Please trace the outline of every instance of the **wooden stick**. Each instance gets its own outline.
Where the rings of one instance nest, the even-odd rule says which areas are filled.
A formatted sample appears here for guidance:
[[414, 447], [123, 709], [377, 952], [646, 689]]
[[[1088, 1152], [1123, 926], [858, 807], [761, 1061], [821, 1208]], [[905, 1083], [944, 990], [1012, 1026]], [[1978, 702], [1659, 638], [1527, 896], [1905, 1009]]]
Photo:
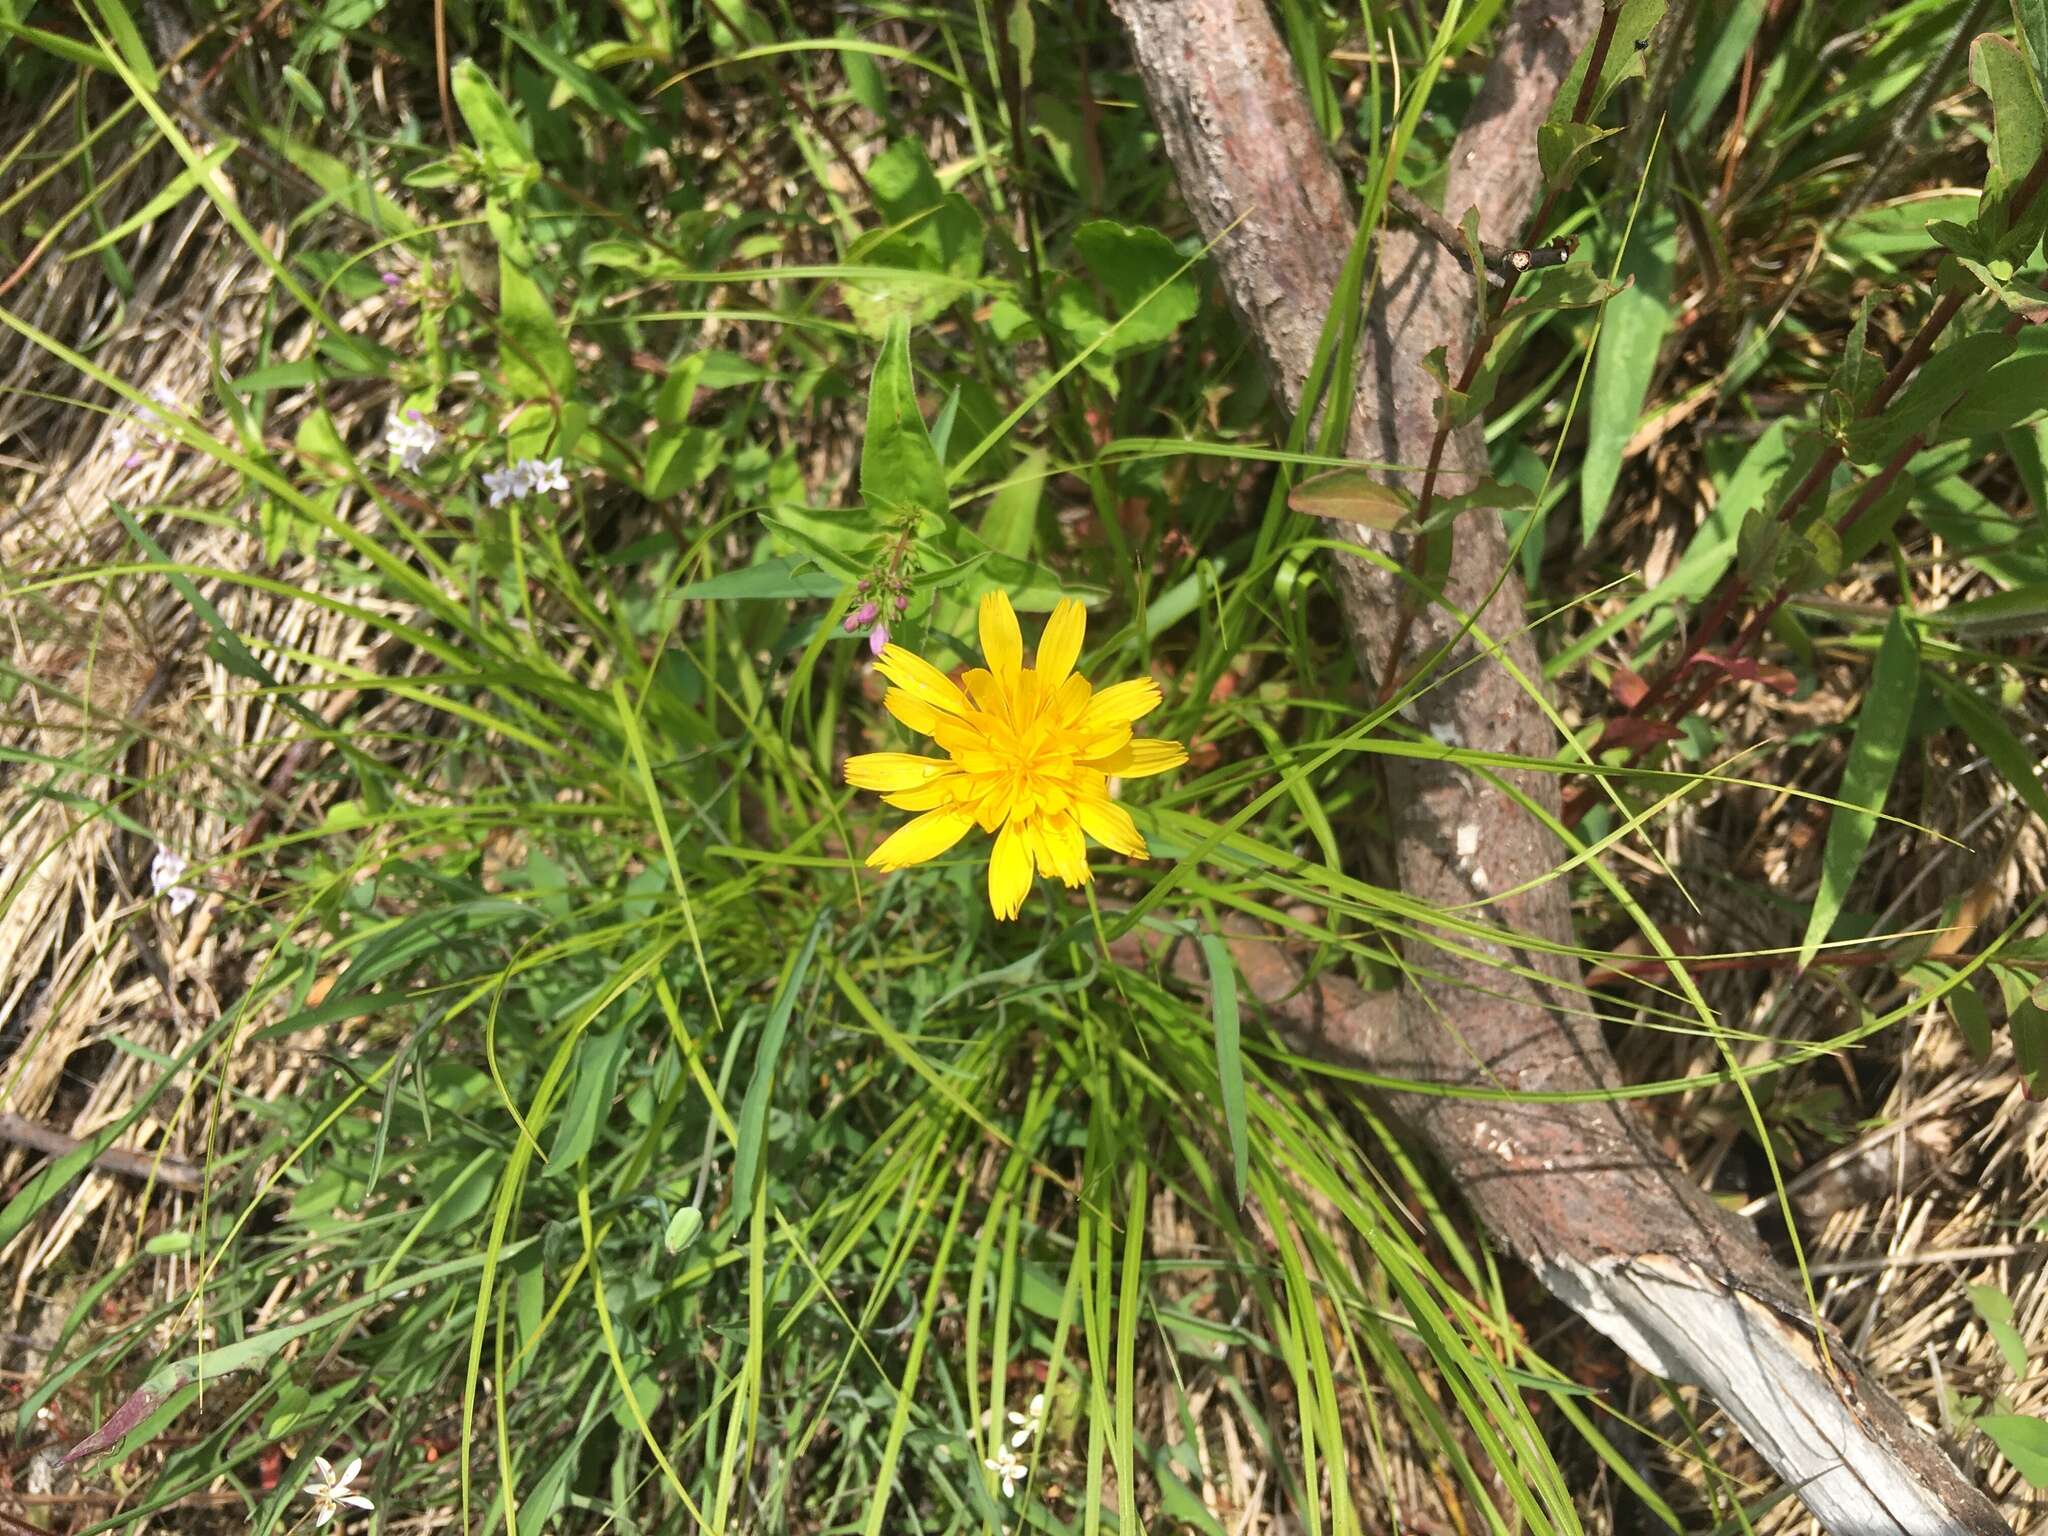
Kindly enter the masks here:
[[[183, 1191], [196, 1192], [204, 1188], [203, 1172], [191, 1163], [145, 1151], [110, 1147], [94, 1158], [92, 1167], [102, 1172], [155, 1183]], [[70, 1154], [84, 1143], [56, 1128], [13, 1113], [0, 1113], [0, 1140], [23, 1146], [56, 1158]]]

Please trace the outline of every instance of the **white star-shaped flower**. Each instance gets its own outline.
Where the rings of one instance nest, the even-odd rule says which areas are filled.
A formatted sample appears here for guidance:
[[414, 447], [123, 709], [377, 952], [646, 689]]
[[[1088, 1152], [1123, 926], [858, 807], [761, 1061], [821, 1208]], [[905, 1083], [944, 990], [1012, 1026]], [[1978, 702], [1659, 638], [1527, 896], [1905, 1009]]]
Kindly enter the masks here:
[[527, 459], [521, 461], [520, 467], [529, 475], [531, 489], [537, 493], [547, 493], [567, 490], [570, 484], [562, 471], [562, 457], [547, 460]]
[[1015, 1454], [1009, 1446], [1000, 1446], [996, 1457], [984, 1459], [984, 1467], [1000, 1480], [1002, 1496], [1007, 1499], [1013, 1497], [1016, 1485], [1028, 1478], [1028, 1467]]
[[314, 1521], [316, 1527], [325, 1526], [344, 1506], [365, 1510], [375, 1509], [372, 1500], [352, 1491], [350, 1486], [363, 1467], [360, 1457], [351, 1460], [338, 1476], [325, 1458], [315, 1455], [314, 1462], [318, 1475], [317, 1479], [308, 1479], [301, 1491], [315, 1500]]
[[1017, 1427], [1010, 1439], [1011, 1446], [1019, 1448], [1038, 1435], [1042, 1429], [1045, 1395], [1041, 1392], [1033, 1395], [1024, 1413], [1010, 1411], [1007, 1415], [1008, 1422]]
[[408, 410], [402, 414], [394, 413], [387, 427], [387, 444], [390, 451], [398, 455], [402, 466], [408, 471], [419, 472], [426, 458], [439, 446], [440, 438], [438, 431], [423, 419], [417, 410]]

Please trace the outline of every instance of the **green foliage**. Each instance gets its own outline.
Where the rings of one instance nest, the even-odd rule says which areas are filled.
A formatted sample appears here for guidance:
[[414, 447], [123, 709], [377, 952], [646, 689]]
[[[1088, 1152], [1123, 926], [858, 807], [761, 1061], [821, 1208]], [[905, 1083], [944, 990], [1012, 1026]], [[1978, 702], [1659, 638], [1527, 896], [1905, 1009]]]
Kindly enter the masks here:
[[[52, 1369], [16, 1412], [134, 1410], [94, 1451], [153, 1458], [139, 1520], [227, 1477], [273, 1529], [318, 1451], [372, 1450], [383, 1516], [439, 1506], [522, 1536], [589, 1522], [754, 1529], [1214, 1528], [1187, 1424], [1193, 1378], [1233, 1405], [1289, 1519], [1338, 1532], [1374, 1523], [1343, 1471], [1396, 1446], [1493, 1527], [1570, 1533], [1586, 1476], [1609, 1474], [1675, 1528], [1682, 1521], [1603, 1394], [1572, 1383], [1504, 1319], [1514, 1290], [1346, 1076], [1292, 1056], [1240, 989], [1224, 919], [1244, 912], [1370, 986], [1392, 986], [1442, 946], [1492, 945], [1488, 911], [1428, 912], [1371, 874], [1397, 820], [1360, 753], [1448, 755], [1469, 773], [1583, 774], [1588, 751], [1512, 762], [1407, 732], [1335, 623], [1314, 514], [1426, 538], [1419, 583], [1466, 517], [1506, 513], [1521, 542], [1546, 671], [1588, 721], [1658, 669], [1864, 697], [1856, 717], [1682, 713], [1647, 750], [1592, 753], [1611, 800], [1558, 838], [1592, 962], [1636, 921], [1592, 870], [1737, 774], [1827, 820], [1795, 898], [1735, 869], [1706, 870], [1808, 967], [1855, 937], [1922, 990], [1833, 1040], [1756, 1039], [1780, 1147], [1839, 1137], [1851, 1106], [1810, 1068], [1942, 1005], [1980, 1060], [2010, 1047], [2033, 1091], [2048, 1089], [2037, 957], [1992, 939], [1963, 959], [1879, 930], [1919, 780], [1967, 754], [2017, 807], [2046, 816], [2028, 644], [2048, 607], [2043, 351], [2030, 324], [2048, 199], [2018, 199], [2042, 143], [2040, 6], [1967, 54], [1990, 147], [1984, 192], [1905, 197], [1858, 179], [1892, 144], [1901, 101], [1946, 44], [1933, 12], [1697, 7], [1694, 58], [1662, 71], [1654, 3], [1626, 3], [1590, 90], [1585, 56], [1539, 133], [1551, 222], [1588, 253], [1482, 294], [1490, 344], [1467, 378], [1434, 356], [1444, 428], [1484, 425], [1486, 462], [1424, 511], [1394, 471], [1291, 451], [1102, 16], [1028, 6], [846, 17], [830, 37], [736, 0], [685, 11], [638, 1], [506, 26], [448, 7], [450, 124], [439, 122], [429, 11], [331, 5], [228, 71], [220, 111], [274, 107], [199, 148], [124, 6], [96, 5], [93, 42], [8, 22], [17, 89], [69, 80], [164, 172], [126, 202], [93, 145], [48, 157], [90, 179], [53, 246], [132, 298], [138, 258], [195, 209], [274, 263], [268, 333], [209, 375], [226, 431], [165, 428], [219, 490], [108, 512], [105, 563], [61, 572], [118, 604], [180, 613], [204, 655], [312, 755], [290, 819], [220, 863], [252, 876], [220, 913], [248, 962], [246, 987], [177, 1059], [124, 1032], [110, 1044], [161, 1077], [117, 1122], [10, 1193], [0, 1239], [49, 1216], [93, 1155], [257, 1048], [292, 1052], [303, 1092], [223, 1102], [247, 1138], [210, 1167], [217, 1194], [146, 1251], [198, 1255], [203, 1310], [100, 1307], [140, 1271], [62, 1255]], [[1026, 610], [1086, 599], [1091, 673], [1157, 676], [1167, 700], [1149, 730], [1199, 744], [1195, 765], [1129, 795], [1156, 858], [1098, 865], [1093, 908], [1037, 900], [1019, 925], [994, 924], [965, 852], [884, 881], [859, 867], [882, 823], [838, 783], [846, 752], [900, 746], [845, 623], [863, 608], [944, 668], [968, 659], [976, 598], [996, 587]], [[1434, 40], [1410, 6], [1354, 15], [1286, 5], [1320, 121], [1380, 154], [1393, 50], [1414, 132], [1399, 172], [1434, 188], [1503, 8], [1470, 6]], [[39, 798], [146, 838], [161, 783], [127, 777], [140, 726], [116, 720], [35, 784]], [[207, 743], [177, 789], [242, 821], [272, 812], [267, 741]], [[244, 630], [251, 604], [297, 597], [363, 639], [343, 656]], [[1048, 1401], [1029, 1480], [1008, 1500], [980, 1466], [1040, 1382]], [[100, 350], [48, 336], [53, 388], [139, 408]], [[1577, 1001], [1613, 1032], [1747, 1028], [1602, 991]], [[1883, 382], [1946, 294], [1957, 318], [1892, 396]], [[568, 489], [500, 496], [486, 477], [559, 458]], [[379, 434], [412, 408], [438, 441], [408, 470]], [[1905, 121], [1902, 178], [1967, 134]], [[1133, 942], [1193, 937], [1206, 994]], [[1977, 1419], [2029, 1477], [2038, 1421]], [[261, 560], [224, 568], [200, 541], [247, 519]], [[1623, 240], [1654, 122], [1670, 166]], [[1734, 1114], [1727, 1073], [1651, 1085]], [[1193, 1229], [1199, 1262], [1156, 1246], [1155, 1209]], [[1753, 636], [1699, 627], [1732, 586]], [[1654, 582], [1626, 530], [1664, 518]], [[1576, 503], [1582, 541], [1549, 539], [1545, 520]], [[2015, 1376], [2011, 1318], [1978, 1304]], [[254, 1468], [282, 1440], [290, 1460], [274, 1488]]]

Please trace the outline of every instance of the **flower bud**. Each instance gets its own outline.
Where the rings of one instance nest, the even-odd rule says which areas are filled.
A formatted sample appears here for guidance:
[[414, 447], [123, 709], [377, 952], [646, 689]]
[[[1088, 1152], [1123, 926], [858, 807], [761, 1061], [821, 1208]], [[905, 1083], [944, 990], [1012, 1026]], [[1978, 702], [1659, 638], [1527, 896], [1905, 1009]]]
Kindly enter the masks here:
[[876, 624], [869, 636], [869, 648], [873, 656], [880, 658], [889, 641], [889, 632], [886, 625]]
[[880, 610], [875, 602], [869, 601], [862, 604], [850, 617], [849, 628], [861, 628], [871, 624], [877, 619]]

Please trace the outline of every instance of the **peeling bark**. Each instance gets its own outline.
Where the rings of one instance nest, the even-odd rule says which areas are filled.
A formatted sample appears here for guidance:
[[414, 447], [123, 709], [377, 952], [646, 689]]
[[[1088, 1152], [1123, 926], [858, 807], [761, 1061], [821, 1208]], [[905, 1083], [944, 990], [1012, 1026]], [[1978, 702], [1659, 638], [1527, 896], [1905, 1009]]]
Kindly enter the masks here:
[[[1822, 1340], [1803, 1296], [1744, 1223], [1715, 1204], [1656, 1147], [1633, 1108], [1608, 1102], [1508, 1103], [1416, 1095], [1390, 1106], [1435, 1153], [1488, 1228], [1560, 1297], [1653, 1373], [1704, 1388], [1836, 1536], [2006, 1533], [2009, 1527], [1827, 1329]], [[1619, 1081], [1572, 958], [1553, 949], [1574, 943], [1566, 882], [1550, 876], [1567, 852], [1504, 786], [1555, 819], [1560, 801], [1554, 776], [1487, 776], [1435, 762], [1396, 757], [1385, 765], [1401, 881], [1407, 893], [1437, 910], [1459, 909], [1494, 925], [1495, 938], [1429, 953], [1433, 978], [1389, 1000], [1330, 978], [1308, 989], [1278, 946], [1236, 935], [1232, 944], [1253, 993], [1277, 1002], [1275, 1024], [1305, 1049], [1411, 1079], [1549, 1092], [1600, 1089]], [[1223, 282], [1290, 412], [1300, 396], [1354, 229], [1354, 214], [1261, 0], [1116, 0], [1167, 152]], [[1443, 600], [1417, 615], [1404, 643], [1408, 661], [1442, 649], [1438, 683], [1417, 702], [1423, 727], [1475, 750], [1547, 756], [1557, 737], [1531, 693], [1541, 675], [1499, 517], [1481, 512], [1458, 523]], [[1346, 446], [1353, 457], [1419, 467], [1429, 455], [1436, 386], [1421, 364], [1431, 347], [1446, 344], [1454, 377], [1472, 337], [1471, 279], [1436, 244], [1405, 230], [1384, 231]], [[1522, 0], [1502, 29], [1498, 54], [1455, 148], [1444, 209], [1452, 220], [1477, 206], [1486, 238], [1512, 243], [1538, 188], [1534, 129], [1600, 13], [1594, 0]], [[1404, 584], [1356, 556], [1335, 561], [1338, 589], [1362, 667], [1377, 674], [1396, 642]], [[1447, 443], [1438, 490], [1455, 496], [1486, 460], [1476, 423]], [[1399, 563], [1406, 540], [1370, 534], [1369, 545]], [[1494, 649], [1459, 630], [1467, 612]], [[1337, 538], [1358, 539], [1355, 525], [1331, 524]]]

